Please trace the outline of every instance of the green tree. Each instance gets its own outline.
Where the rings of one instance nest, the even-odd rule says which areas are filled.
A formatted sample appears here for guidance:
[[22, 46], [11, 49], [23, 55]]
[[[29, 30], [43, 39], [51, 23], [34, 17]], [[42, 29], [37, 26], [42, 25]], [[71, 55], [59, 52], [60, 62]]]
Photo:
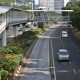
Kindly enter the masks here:
[[0, 0], [0, 5], [3, 6], [10, 6], [11, 4], [12, 3], [16, 2], [14, 1], [16, 0]]
[[[78, 2], [70, 2], [66, 5], [67, 6], [62, 8], [62, 9], [67, 10], [74, 10], [74, 12], [70, 13], [70, 20], [72, 21], [72, 25], [76, 28], [80, 30], [80, 21], [79, 23], [80, 19], [80, 1]], [[67, 15], [67, 13], [63, 13], [63, 15]]]

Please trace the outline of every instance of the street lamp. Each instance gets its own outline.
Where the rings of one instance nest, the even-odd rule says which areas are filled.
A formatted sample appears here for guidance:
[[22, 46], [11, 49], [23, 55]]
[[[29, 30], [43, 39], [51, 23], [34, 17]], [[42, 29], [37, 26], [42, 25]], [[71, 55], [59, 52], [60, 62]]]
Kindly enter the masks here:
[[32, 10], [36, 9], [35, 8], [35, 1], [33, 0], [31, 0], [32, 4]]

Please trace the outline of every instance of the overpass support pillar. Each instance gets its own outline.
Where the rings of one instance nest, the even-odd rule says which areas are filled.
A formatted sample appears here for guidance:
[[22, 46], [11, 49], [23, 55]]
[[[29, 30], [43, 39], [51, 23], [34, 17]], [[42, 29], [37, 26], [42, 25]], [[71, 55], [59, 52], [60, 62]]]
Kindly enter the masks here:
[[25, 32], [26, 28], [26, 23], [22, 23], [21, 26], [22, 24], [23, 32]]
[[18, 35], [18, 26], [15, 26], [14, 29], [14, 36], [17, 37]]
[[7, 39], [6, 34], [6, 28], [2, 33], [2, 46], [6, 46], [7, 44], [7, 40], [6, 37]]
[[23, 32], [25, 32], [25, 26], [23, 26]]

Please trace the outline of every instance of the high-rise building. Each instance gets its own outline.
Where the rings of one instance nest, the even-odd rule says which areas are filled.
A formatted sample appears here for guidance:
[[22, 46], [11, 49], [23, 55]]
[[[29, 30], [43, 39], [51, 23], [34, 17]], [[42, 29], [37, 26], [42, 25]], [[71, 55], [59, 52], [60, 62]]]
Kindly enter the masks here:
[[42, 7], [47, 7], [47, 0], [39, 0], [39, 6]]
[[40, 7], [46, 7], [47, 10], [53, 10], [54, 8], [54, 0], [40, 0], [39, 3]]
[[40, 0], [39, 3], [41, 7], [46, 7], [46, 9], [53, 10], [59, 10], [63, 7], [67, 5], [66, 4], [71, 0]]
[[70, 0], [70, 2], [75, 2], [79, 0], [77, 0]]
[[48, 5], [47, 9], [50, 10], [54, 10], [54, 0], [47, 0], [47, 7]]
[[54, 9], [56, 10], [60, 10], [63, 6], [64, 8], [64, 0], [54, 0]]

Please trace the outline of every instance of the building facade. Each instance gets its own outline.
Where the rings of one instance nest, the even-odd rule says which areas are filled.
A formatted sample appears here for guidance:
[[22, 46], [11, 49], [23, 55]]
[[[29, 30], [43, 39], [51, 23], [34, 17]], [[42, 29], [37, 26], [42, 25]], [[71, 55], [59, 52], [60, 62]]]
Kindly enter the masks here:
[[39, 5], [42, 7], [46, 7], [46, 9], [51, 10], [61, 10], [62, 7], [66, 6], [67, 3], [71, 1], [69, 0], [39, 0]]
[[70, 2], [75, 2], [80, 0], [70, 0]]
[[46, 7], [47, 5], [47, 0], [39, 0], [39, 6], [42, 7]]
[[64, 0], [54, 0], [54, 10], [60, 10], [63, 6], [64, 8]]
[[54, 10], [54, 0], [39, 0], [39, 6], [42, 7], [46, 7], [47, 10]]

